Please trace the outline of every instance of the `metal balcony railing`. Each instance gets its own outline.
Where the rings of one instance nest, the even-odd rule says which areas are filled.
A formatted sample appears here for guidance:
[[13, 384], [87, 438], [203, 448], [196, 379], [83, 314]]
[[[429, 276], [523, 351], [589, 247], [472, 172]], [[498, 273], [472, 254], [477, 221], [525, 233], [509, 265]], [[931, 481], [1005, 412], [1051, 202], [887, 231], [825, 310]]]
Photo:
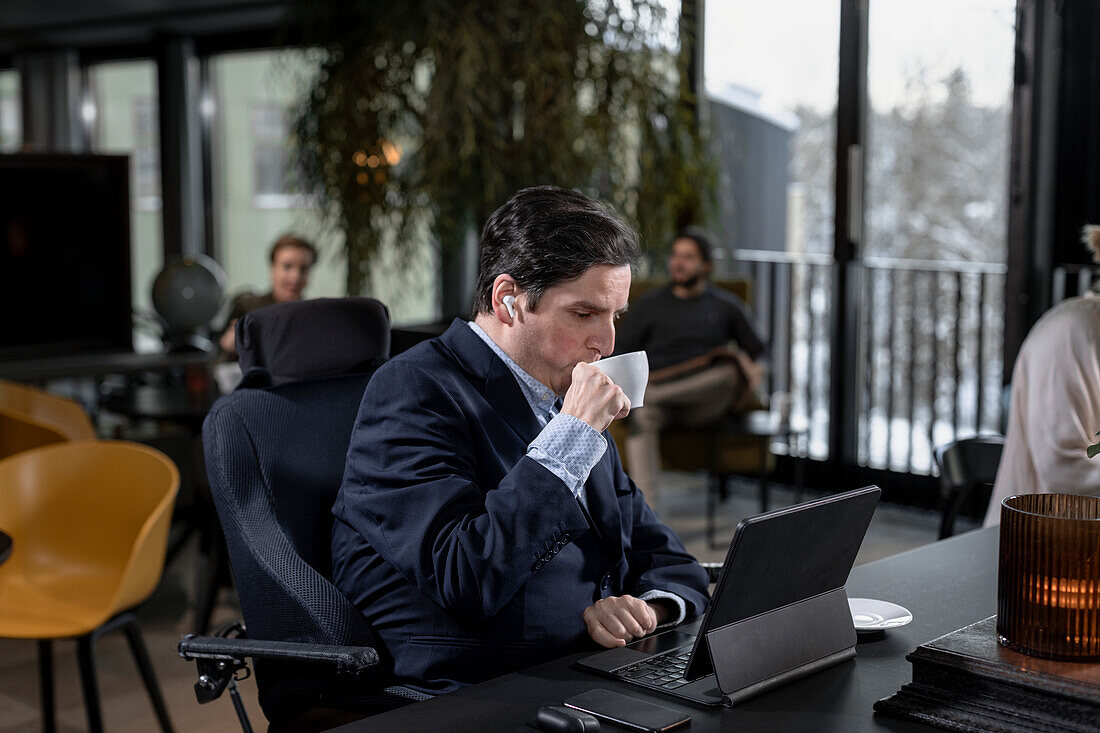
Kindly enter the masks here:
[[926, 475], [931, 473], [933, 446], [970, 434], [1001, 430], [1002, 410], [1004, 303], [1005, 266], [1001, 264], [865, 258], [857, 270], [860, 294], [858, 332], [845, 337], [857, 339], [858, 363], [840, 367], [858, 369], [858, 386], [851, 405], [830, 405], [832, 290], [832, 259], [829, 255], [744, 250], [735, 252], [736, 269], [752, 276], [754, 284], [752, 309], [771, 347], [772, 368], [766, 390], [790, 395], [792, 421], [808, 428], [808, 442], [790, 448], [792, 454], [821, 460], [829, 458], [829, 424], [842, 409], [856, 411], [858, 465], [863, 467]]

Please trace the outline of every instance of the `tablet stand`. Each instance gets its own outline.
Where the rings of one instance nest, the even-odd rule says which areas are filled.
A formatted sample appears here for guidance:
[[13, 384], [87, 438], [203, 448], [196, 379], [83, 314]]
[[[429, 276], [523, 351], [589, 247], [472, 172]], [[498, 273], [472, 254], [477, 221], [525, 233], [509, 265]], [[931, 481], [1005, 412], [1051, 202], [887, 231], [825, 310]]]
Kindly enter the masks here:
[[816, 596], [714, 629], [705, 635], [719, 688], [731, 703], [737, 703], [773, 688], [854, 657], [856, 636], [845, 590], [841, 587]]

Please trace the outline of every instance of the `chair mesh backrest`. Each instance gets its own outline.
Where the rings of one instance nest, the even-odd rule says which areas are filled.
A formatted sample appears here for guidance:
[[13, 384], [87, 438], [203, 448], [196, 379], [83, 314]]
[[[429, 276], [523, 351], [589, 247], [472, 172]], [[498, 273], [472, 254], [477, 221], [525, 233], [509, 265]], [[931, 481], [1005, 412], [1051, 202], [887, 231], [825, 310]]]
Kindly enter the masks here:
[[[239, 389], [217, 401], [206, 420], [203, 435], [209, 481], [226, 542], [249, 638], [324, 644], [376, 646], [370, 629], [362, 615], [330, 581], [331, 508], [340, 485], [350, 433], [368, 376], [354, 375], [265, 389]], [[336, 685], [331, 675], [287, 663], [255, 662], [260, 703], [271, 722], [286, 716], [286, 711], [314, 704]]]
[[[310, 319], [290, 318], [277, 310], [279, 343], [302, 350], [295, 358], [294, 375], [300, 379], [266, 388], [241, 387], [215, 403], [204, 423], [203, 438], [209, 482], [226, 541], [249, 638], [324, 644], [375, 646], [374, 637], [362, 615], [331, 583], [331, 509], [341, 482], [347, 448], [364, 389], [372, 372], [326, 376], [311, 375], [304, 361], [312, 328]], [[295, 695], [316, 703], [332, 685], [328, 676], [308, 667], [270, 663], [255, 665], [261, 705], [272, 722], [291, 705]], [[347, 332], [328, 335], [354, 343], [360, 335], [352, 320]], [[296, 304], [326, 322], [328, 311], [313, 304]], [[330, 374], [334, 366], [322, 350], [317, 374]], [[374, 309], [383, 324], [371, 323], [371, 334], [389, 323], [384, 308]], [[361, 366], [365, 352], [358, 348], [356, 359], [340, 368]], [[330, 300], [328, 304], [346, 315], [346, 304]], [[378, 363], [388, 354], [384, 351], [367, 358]]]
[[350, 431], [368, 377], [359, 374], [268, 389], [240, 389], [216, 402], [204, 425], [204, 445], [210, 484], [224, 532], [247, 627], [251, 638], [306, 641], [314, 643], [370, 643], [370, 636], [358, 612], [329, 581], [330, 557], [331, 507], [340, 484]]

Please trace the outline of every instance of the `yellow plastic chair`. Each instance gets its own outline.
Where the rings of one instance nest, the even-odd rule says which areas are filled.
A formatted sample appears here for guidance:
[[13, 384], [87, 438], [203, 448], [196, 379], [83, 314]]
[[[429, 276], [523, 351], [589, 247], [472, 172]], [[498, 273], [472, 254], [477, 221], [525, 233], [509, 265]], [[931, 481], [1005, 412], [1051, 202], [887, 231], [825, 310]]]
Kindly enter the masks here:
[[5, 380], [0, 380], [0, 459], [22, 451], [67, 440], [95, 439], [96, 434], [91, 421], [81, 405], [75, 401], [32, 387]]
[[151, 595], [159, 581], [163, 568], [172, 508], [179, 485], [178, 469], [164, 454], [146, 446], [123, 441], [80, 440], [32, 449], [0, 460], [0, 528], [12, 538], [11, 555], [0, 567], [0, 637], [38, 640], [44, 730], [54, 730], [52, 639], [76, 639], [83, 691], [90, 731], [103, 730], [93, 657], [95, 640], [109, 631], [123, 629], [163, 731], [172, 730], [137, 621], [131, 610]]

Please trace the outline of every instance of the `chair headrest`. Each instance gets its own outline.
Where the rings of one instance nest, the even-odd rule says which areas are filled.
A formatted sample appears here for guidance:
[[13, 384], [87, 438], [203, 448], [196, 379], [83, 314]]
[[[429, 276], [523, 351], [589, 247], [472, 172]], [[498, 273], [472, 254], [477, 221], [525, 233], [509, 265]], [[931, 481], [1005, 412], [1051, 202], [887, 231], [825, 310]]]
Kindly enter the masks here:
[[323, 298], [275, 304], [248, 313], [237, 321], [235, 329], [236, 346], [242, 371], [247, 375], [251, 369], [264, 369], [269, 375], [272, 385], [374, 369], [390, 355], [390, 327], [388, 310], [380, 301], [365, 297], [343, 298]]

